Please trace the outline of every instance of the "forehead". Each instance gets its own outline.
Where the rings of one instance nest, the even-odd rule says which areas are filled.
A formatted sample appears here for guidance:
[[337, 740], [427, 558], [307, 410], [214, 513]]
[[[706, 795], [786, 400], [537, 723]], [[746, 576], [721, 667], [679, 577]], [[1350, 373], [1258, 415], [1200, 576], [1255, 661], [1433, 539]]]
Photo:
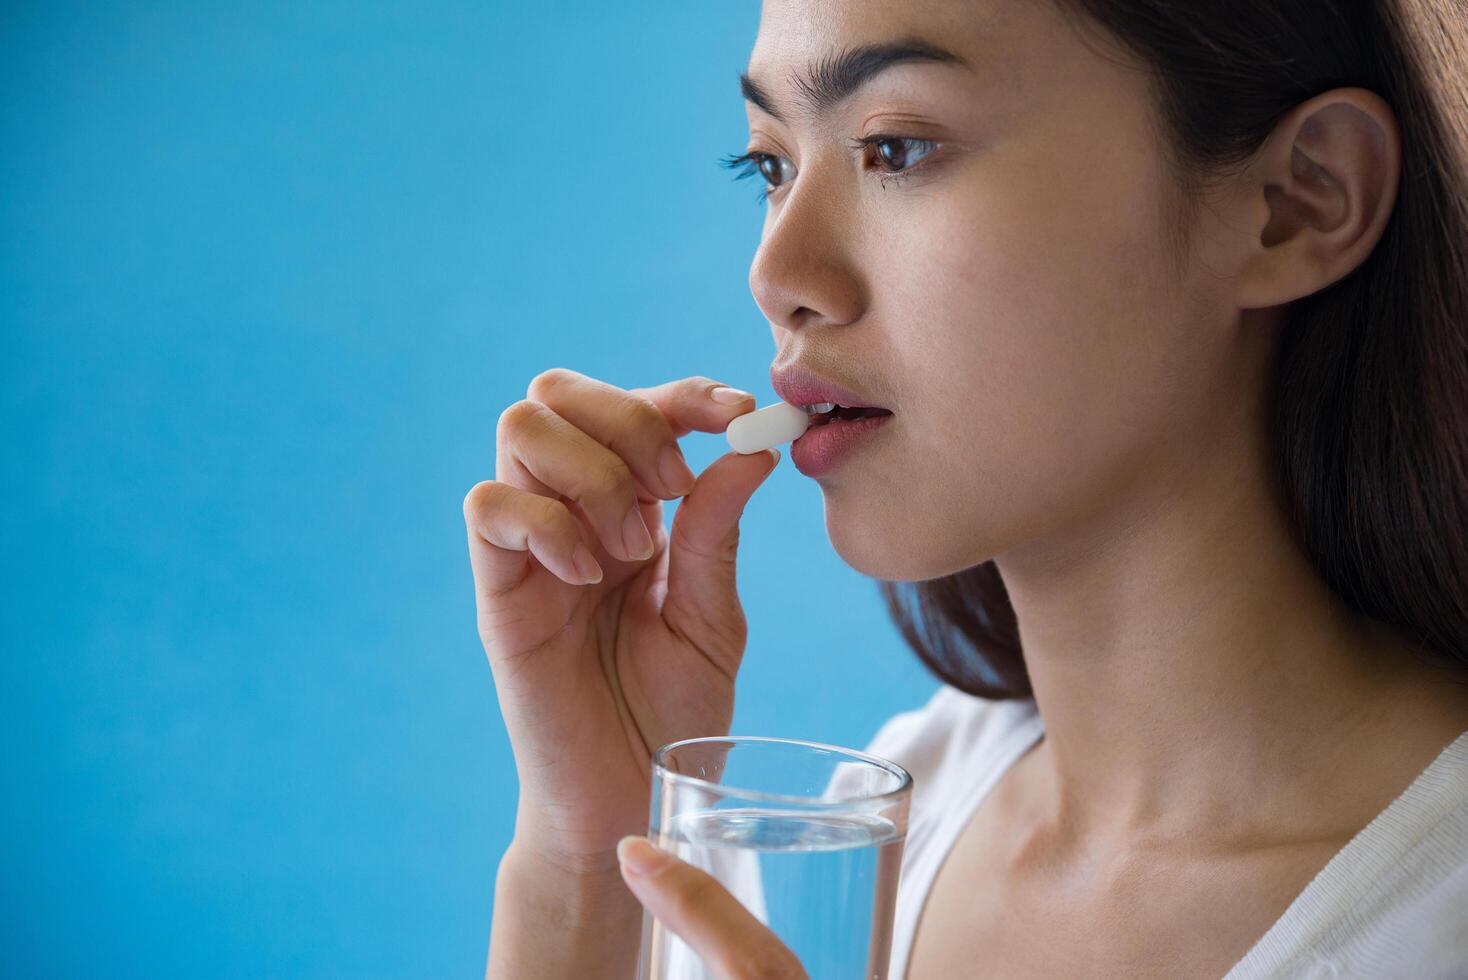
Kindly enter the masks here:
[[[776, 83], [778, 73], [804, 69], [807, 63], [843, 47], [869, 43], [883, 43], [899, 37], [922, 37], [965, 56], [979, 53], [982, 40], [998, 26], [994, 2], [984, 0], [781, 0], [763, 0], [758, 34], [749, 61], [749, 74], [761, 82]], [[1009, 0], [996, 6], [1030, 6], [1033, 0]]]
[[1058, 85], [1087, 71], [1087, 63], [1110, 58], [1112, 70], [1126, 56], [1096, 30], [1080, 31], [1086, 26], [1052, 0], [763, 0], [758, 33], [745, 73], [758, 89], [784, 104], [811, 101], [806, 96], [835, 58], [862, 46], [905, 41], [926, 42], [958, 56], [988, 88], [1016, 91], [1034, 86]]

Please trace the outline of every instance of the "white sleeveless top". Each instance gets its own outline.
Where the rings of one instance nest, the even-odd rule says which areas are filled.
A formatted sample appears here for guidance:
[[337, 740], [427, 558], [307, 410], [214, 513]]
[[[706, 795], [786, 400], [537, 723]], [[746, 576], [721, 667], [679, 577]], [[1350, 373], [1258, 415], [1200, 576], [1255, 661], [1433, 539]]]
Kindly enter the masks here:
[[[1358, 978], [1411, 978], [1415, 980], [1463, 980], [1468, 977], [1468, 735], [1467, 731], [1450, 743], [1404, 792], [1334, 856], [1223, 980]], [[980, 803], [1005, 771], [1041, 736], [1044, 727], [1032, 699], [996, 701], [975, 697], [944, 683], [923, 707], [897, 714], [885, 722], [864, 750], [902, 765], [914, 778], [913, 797], [898, 889], [889, 980], [905, 980], [918, 918], [940, 865]]]

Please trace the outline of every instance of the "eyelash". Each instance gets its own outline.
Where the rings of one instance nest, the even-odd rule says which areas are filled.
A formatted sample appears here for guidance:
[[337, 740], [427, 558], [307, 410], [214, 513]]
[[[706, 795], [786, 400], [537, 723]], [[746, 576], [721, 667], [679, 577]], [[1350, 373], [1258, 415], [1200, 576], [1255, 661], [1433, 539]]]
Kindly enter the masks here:
[[[853, 139], [847, 144], [854, 149], [863, 150], [869, 146], [889, 142], [915, 143], [930, 147], [929, 152], [917, 163], [898, 171], [879, 172], [878, 179], [884, 189], [888, 180], [898, 184], [927, 164], [938, 144], [931, 140], [886, 134], [876, 134], [868, 137]], [[729, 155], [721, 159], [720, 164], [726, 168], [739, 171], [733, 179], [740, 180], [748, 177], [763, 176], [759, 166], [760, 162], [768, 157], [778, 159], [774, 154], [752, 151], [739, 155]], [[769, 199], [771, 189], [768, 185], [758, 194], [758, 200], [763, 203]]]

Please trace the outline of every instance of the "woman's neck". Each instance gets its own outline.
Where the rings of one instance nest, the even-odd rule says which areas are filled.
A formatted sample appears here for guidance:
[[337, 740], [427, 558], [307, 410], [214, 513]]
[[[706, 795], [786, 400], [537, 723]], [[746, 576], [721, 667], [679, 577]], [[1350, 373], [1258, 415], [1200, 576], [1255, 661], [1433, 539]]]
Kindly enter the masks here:
[[1046, 732], [1033, 770], [1052, 821], [1076, 834], [1218, 841], [1274, 841], [1353, 832], [1400, 792], [1454, 735], [1468, 728], [1468, 688], [1456, 687], [1420, 661], [1384, 625], [1353, 616], [1325, 585], [1289, 532], [1281, 500], [1269, 497], [1266, 473], [1238, 461], [1265, 456], [1213, 445], [1199, 452], [1191, 474], [1152, 486], [1125, 515], [1113, 514], [1067, 535], [1067, 551], [1014, 551], [996, 559], [1019, 621], [1024, 656]]

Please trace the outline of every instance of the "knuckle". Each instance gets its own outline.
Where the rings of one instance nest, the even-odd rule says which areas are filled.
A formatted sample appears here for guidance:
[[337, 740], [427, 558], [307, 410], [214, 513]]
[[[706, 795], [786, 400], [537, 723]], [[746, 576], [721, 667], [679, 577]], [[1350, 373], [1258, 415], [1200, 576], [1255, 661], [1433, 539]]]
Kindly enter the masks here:
[[636, 436], [645, 433], [656, 433], [666, 427], [663, 413], [651, 399], [640, 395], [631, 395], [620, 400], [618, 408], [618, 432]]
[[615, 457], [604, 465], [592, 467], [588, 479], [588, 491], [594, 495], [609, 498], [618, 498], [633, 495], [631, 473], [625, 463]]
[[798, 961], [782, 955], [778, 960], [774, 962], [771, 968], [774, 972], [767, 974], [773, 978], [780, 978], [780, 980], [808, 980], [808, 975]]
[[539, 497], [542, 512], [541, 523], [545, 526], [564, 532], [576, 533], [576, 523], [574, 515], [563, 501], [547, 497]]
[[497, 425], [497, 432], [502, 434], [523, 426], [526, 422], [535, 417], [543, 410], [542, 406], [535, 402], [527, 399], [522, 399], [507, 406], [500, 414]]
[[485, 480], [477, 483], [466, 493], [463, 502], [463, 511], [466, 519], [472, 522], [476, 520], [488, 506], [497, 492], [498, 483], [492, 480]]
[[779, 956], [761, 951], [756, 951], [736, 967], [733, 975], [740, 980], [794, 980], [805, 975], [796, 969], [784, 955]]
[[686, 524], [680, 524], [675, 521], [671, 533], [671, 544], [686, 552], [706, 561], [725, 564], [736, 564], [741, 534], [741, 527], [736, 525], [727, 531], [712, 548], [702, 547], [689, 539], [691, 533]]
[[552, 367], [537, 374], [531, 381], [527, 388], [527, 399], [541, 400], [558, 387], [562, 386], [568, 381], [578, 376], [578, 373], [563, 367]]
[[680, 882], [674, 890], [669, 900], [673, 911], [680, 921], [686, 921], [700, 914], [710, 903], [714, 882], [711, 878], [700, 875], [690, 877]]

